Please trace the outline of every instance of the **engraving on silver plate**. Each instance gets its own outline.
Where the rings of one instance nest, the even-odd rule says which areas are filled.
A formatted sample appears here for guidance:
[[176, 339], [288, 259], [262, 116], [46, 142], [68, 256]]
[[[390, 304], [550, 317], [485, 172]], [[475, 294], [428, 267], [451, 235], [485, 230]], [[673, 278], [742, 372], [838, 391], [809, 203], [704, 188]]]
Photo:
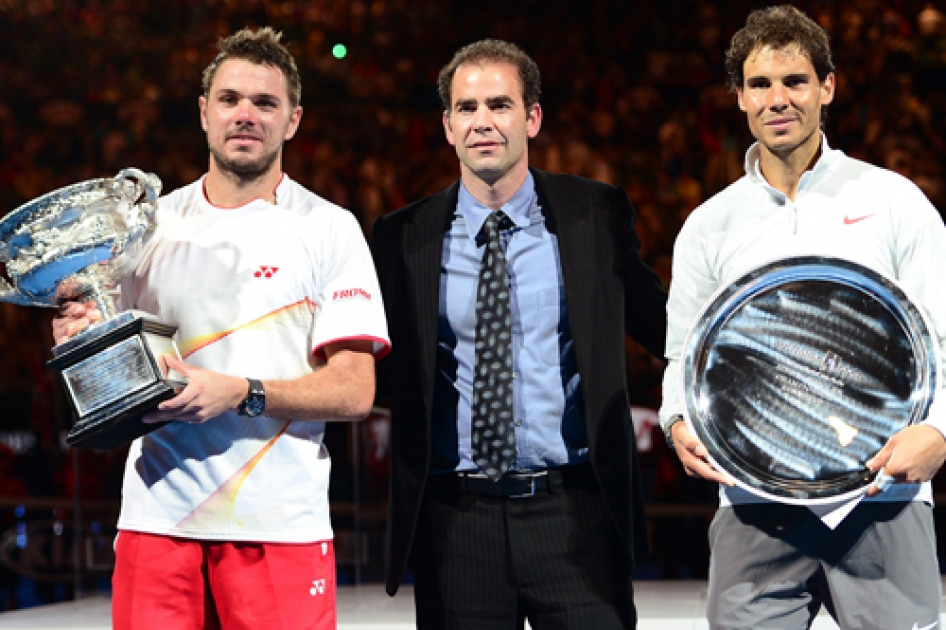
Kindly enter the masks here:
[[712, 460], [731, 475], [740, 486], [763, 497], [789, 503], [828, 503], [862, 492], [874, 476], [863, 464], [897, 431], [924, 418], [936, 387], [938, 353], [923, 314], [894, 282], [851, 261], [821, 257], [800, 257], [774, 262], [748, 273], [712, 297], [686, 338], [683, 368], [687, 423], [706, 446]]
[[136, 336], [126, 339], [61, 371], [80, 417], [85, 416], [153, 383], [161, 375], [155, 373], [140, 337]]

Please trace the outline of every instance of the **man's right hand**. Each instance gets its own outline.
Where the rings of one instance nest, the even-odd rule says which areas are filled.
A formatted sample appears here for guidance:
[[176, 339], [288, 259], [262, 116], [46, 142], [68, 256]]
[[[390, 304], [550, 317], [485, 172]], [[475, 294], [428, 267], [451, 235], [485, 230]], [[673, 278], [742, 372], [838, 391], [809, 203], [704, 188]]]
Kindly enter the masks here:
[[57, 317], [52, 321], [53, 337], [57, 345], [67, 341], [93, 323], [103, 320], [101, 313], [92, 303], [66, 302], [60, 307]]
[[685, 422], [676, 422], [671, 429], [673, 443], [677, 454], [687, 474], [692, 477], [699, 477], [711, 481], [715, 481], [730, 486], [735, 485], [730, 476], [716, 469], [708, 460], [706, 447], [692, 434]]

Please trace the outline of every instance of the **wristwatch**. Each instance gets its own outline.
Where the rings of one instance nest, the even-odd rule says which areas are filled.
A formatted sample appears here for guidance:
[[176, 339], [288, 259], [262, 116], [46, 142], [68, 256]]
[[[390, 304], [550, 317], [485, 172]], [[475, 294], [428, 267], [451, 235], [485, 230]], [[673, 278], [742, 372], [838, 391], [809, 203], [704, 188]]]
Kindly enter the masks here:
[[266, 408], [265, 391], [262, 382], [256, 379], [248, 378], [247, 379], [249, 385], [247, 395], [238, 406], [238, 412], [240, 416], [255, 417], [260, 416]]
[[674, 425], [685, 420], [682, 414], [676, 414], [671, 416], [665, 427], [663, 428], [666, 441], [671, 451], [675, 451], [675, 447], [672, 436], [672, 429]]

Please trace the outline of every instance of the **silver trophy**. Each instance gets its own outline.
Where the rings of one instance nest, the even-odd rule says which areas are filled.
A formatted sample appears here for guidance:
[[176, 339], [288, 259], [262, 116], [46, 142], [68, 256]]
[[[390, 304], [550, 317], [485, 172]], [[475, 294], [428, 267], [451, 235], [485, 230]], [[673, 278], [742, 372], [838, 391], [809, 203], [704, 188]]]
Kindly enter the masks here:
[[67, 301], [94, 302], [104, 319], [54, 348], [48, 366], [60, 371], [77, 420], [67, 437], [69, 445], [101, 449], [117, 448], [161, 425], [141, 423], [140, 416], [155, 409], [160, 402], [173, 397], [184, 383], [164, 377], [159, 361], [163, 355], [179, 356], [173, 338], [176, 328], [160, 322], [146, 314], [134, 311], [118, 312], [116, 305], [119, 281], [134, 270], [155, 227], [155, 214], [162, 183], [155, 175], [129, 168], [110, 178], [89, 180], [56, 190], [19, 207], [0, 221], [0, 263], [4, 263], [7, 278], [0, 277], [0, 300], [28, 306], [57, 307]]
[[713, 464], [729, 473], [739, 486], [770, 500], [805, 505], [833, 503], [857, 496], [873, 481], [874, 474], [864, 465], [896, 432], [925, 418], [932, 400], [939, 369], [937, 345], [923, 313], [894, 281], [858, 264], [837, 258], [799, 257], [772, 262], [746, 274], [711, 298], [689, 333], [684, 348], [683, 374], [687, 424], [705, 445]]

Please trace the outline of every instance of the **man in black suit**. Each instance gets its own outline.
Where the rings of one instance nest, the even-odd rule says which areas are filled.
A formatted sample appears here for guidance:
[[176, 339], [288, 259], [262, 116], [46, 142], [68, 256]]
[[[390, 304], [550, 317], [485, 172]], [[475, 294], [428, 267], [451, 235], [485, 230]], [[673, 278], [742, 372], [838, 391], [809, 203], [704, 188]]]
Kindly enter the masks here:
[[541, 121], [539, 68], [518, 46], [488, 39], [462, 48], [440, 74], [444, 130], [460, 161], [461, 181], [379, 220], [373, 229], [372, 246], [389, 321], [393, 352], [379, 364], [379, 392], [392, 406], [392, 469], [386, 557], [387, 592], [394, 596], [407, 565], [413, 569], [418, 628], [520, 629], [527, 617], [533, 628], [634, 628], [636, 621], [631, 580], [634, 552], [646, 535], [633, 430], [629, 409], [624, 343], [626, 333], [661, 357], [665, 330], [665, 294], [656, 274], [640, 260], [634, 210], [622, 189], [572, 176], [548, 174], [528, 167], [528, 141], [539, 133]]

